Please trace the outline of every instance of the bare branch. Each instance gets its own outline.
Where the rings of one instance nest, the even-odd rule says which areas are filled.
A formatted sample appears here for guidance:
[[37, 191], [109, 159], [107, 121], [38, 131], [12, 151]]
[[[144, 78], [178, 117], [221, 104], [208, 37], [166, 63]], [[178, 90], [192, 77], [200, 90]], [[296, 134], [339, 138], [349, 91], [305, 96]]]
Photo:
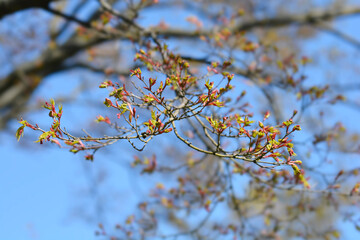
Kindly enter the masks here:
[[0, 19], [7, 15], [11, 14], [15, 12], [31, 8], [42, 8], [46, 7], [50, 4], [49, 3], [57, 1], [58, 0], [33, 0], [29, 1], [25, 0], [0, 0]]
[[315, 28], [321, 30], [330, 34], [348, 43], [356, 48], [360, 50], [360, 41], [359, 41], [352, 37], [336, 29], [325, 24], [319, 24], [312, 26]]

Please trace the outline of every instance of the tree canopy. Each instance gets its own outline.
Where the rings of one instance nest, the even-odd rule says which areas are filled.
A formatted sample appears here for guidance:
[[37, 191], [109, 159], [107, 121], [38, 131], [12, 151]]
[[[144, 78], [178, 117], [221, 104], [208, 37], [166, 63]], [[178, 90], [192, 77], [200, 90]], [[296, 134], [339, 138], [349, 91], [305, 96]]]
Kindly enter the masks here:
[[[96, 162], [98, 151], [120, 147], [122, 151], [136, 151], [134, 158], [118, 160], [132, 167], [138, 179], [146, 184], [148, 177], [157, 180], [157, 184], [148, 187], [149, 194], [138, 202], [138, 206], [130, 216], [119, 216], [119, 220], [111, 225], [100, 223], [96, 234], [105, 239], [302, 239], [337, 239], [346, 235], [338, 221], [343, 221], [357, 231], [360, 227], [359, 217], [354, 210], [358, 208], [360, 187], [358, 159], [360, 150], [358, 128], [355, 120], [359, 113], [358, 92], [360, 88], [357, 69], [360, 42], [356, 38], [355, 25], [359, 22], [360, 6], [350, 1], [280, 1], [243, 0], [239, 1], [136, 0], [60, 1], [43, 0], [29, 1], [0, 0], [0, 35], [3, 69], [0, 73], [0, 128], [5, 129], [14, 119], [18, 119], [17, 140], [29, 133], [38, 143], [76, 153], [73, 158]], [[59, 98], [47, 99], [35, 103], [36, 90], [58, 72], [67, 76], [57, 84], [59, 89], [73, 80], [75, 71], [84, 77], [84, 84]], [[97, 113], [95, 118], [83, 115], [79, 126], [66, 111], [70, 105], [91, 109]], [[90, 88], [105, 96], [101, 102], [95, 99], [86, 104], [75, 97], [77, 92], [84, 93]], [[41, 106], [51, 120], [49, 125], [32, 115]]]

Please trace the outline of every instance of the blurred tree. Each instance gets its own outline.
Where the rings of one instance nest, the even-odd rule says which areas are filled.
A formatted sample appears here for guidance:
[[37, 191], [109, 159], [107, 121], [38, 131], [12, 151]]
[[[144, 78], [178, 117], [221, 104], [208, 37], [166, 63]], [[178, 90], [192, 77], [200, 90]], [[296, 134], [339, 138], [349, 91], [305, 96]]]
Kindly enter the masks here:
[[[132, 166], [141, 169], [140, 179], [147, 173], [156, 178], [161, 175], [168, 179], [150, 189], [150, 196], [138, 204], [139, 208], [123, 222], [113, 227], [100, 224], [98, 234], [105, 238], [120, 239], [174, 239], [191, 236], [195, 239], [213, 239], [226, 238], [239, 239], [341, 238], [342, 233], [337, 221], [342, 218], [360, 229], [359, 216], [352, 211], [358, 206], [360, 185], [357, 179], [359, 164], [342, 165], [344, 156], [360, 153], [356, 126], [347, 121], [350, 115], [342, 110], [341, 104], [359, 108], [355, 95], [348, 92], [360, 89], [359, 83], [338, 78], [345, 74], [346, 68], [340, 66], [338, 55], [347, 51], [339, 49], [320, 49], [330, 56], [322, 66], [318, 52], [309, 52], [319, 41], [319, 33], [329, 33], [357, 49], [360, 43], [333, 22], [340, 17], [356, 17], [360, 12], [360, 6], [344, 1], [260, 1], [256, 0], [228, 1], [145, 0], [139, 1], [97, 0], [96, 10], [86, 1], [39, 1], [0, 1], [0, 16], [3, 28], [1, 35], [5, 72], [0, 82], [0, 125], [3, 129], [9, 121], [27, 111], [27, 101], [37, 88], [51, 74], [79, 69], [98, 74], [100, 88], [109, 89], [109, 97], [103, 102], [109, 109], [106, 116], [98, 115], [96, 121], [106, 126], [104, 136], [98, 136], [100, 132], [71, 133], [61, 124], [62, 107], [51, 100], [44, 105], [53, 121], [51, 127], [41, 126], [21, 119], [16, 136], [20, 139], [26, 127], [40, 132], [38, 143], [52, 142], [75, 153], [84, 151], [86, 160], [93, 161], [97, 150], [120, 141], [139, 151], [149, 147], [152, 153], [135, 157]], [[38, 15], [39, 22], [28, 23], [14, 31], [11, 21], [13, 13], [27, 8], [40, 8], [52, 15]], [[330, 80], [324, 81], [308, 77], [312, 67], [328, 73]], [[163, 233], [167, 223], [178, 230], [173, 234]], [[115, 46], [120, 43], [130, 47], [122, 52]], [[156, 141], [165, 138], [170, 151]], [[12, 62], [5, 62], [6, 55], [12, 57]]]

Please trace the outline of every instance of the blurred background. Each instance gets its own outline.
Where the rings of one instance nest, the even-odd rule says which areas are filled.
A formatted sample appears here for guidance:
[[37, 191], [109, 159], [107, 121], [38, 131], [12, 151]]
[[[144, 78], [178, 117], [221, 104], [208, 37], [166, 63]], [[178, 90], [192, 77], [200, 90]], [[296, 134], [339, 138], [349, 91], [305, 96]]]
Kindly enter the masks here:
[[[15, 135], [21, 117], [46, 128], [53, 122], [41, 106], [51, 98], [64, 106], [62, 125], [75, 136], [84, 135], [83, 129], [97, 136], [110, 133], [106, 125], [94, 122], [98, 115], [108, 116], [113, 113], [104, 107], [103, 102], [109, 91], [97, 88], [106, 79], [122, 82], [129, 81], [129, 70], [140, 64], [133, 61], [134, 55], [145, 43], [123, 19], [109, 16], [101, 5], [101, 1], [90, 0], [30, 1], [29, 6], [21, 1], [0, 1], [0, 213], [0, 239], [100, 239], [96, 234], [100, 223], [110, 229], [127, 219], [149, 195], [149, 191], [158, 183], [176, 183], [176, 176], [169, 173], [141, 174], [142, 169], [131, 167], [135, 156], [151, 156], [156, 153], [159, 162], [166, 166], [200, 156], [189, 152], [184, 144], [164, 138], [155, 139], [143, 152], [137, 152], [125, 141], [97, 151], [94, 162], [84, 160], [84, 153], [74, 154], [53, 144], [47, 143], [41, 145], [34, 142], [40, 134], [26, 128], [24, 137], [18, 142]], [[359, 169], [359, 129], [358, 120], [360, 116], [359, 82], [360, 58], [360, 11], [344, 11], [360, 9], [359, 1], [324, 0], [264, 1], [259, 0], [221, 1], [212, 0], [204, 1], [169, 0], [165, 1], [110, 1], [104, 1], [122, 14], [144, 28], [159, 29], [159, 38], [168, 44], [170, 49], [184, 57], [200, 72], [206, 71], [203, 64], [232, 55], [236, 60], [235, 78], [239, 79], [238, 89], [247, 91], [248, 100], [259, 115], [270, 105], [274, 114], [274, 122], [290, 117], [294, 109], [301, 109], [302, 117], [300, 123], [304, 131], [297, 138], [299, 158], [306, 162], [313, 186], [325, 189], [342, 168], [347, 173]], [[211, 48], [212, 44], [199, 39], [198, 31], [220, 31], [221, 25], [233, 21], [240, 24], [269, 18], [268, 23], [245, 27], [248, 38], [265, 45], [277, 45], [279, 59], [294, 56], [298, 58], [305, 56], [313, 60], [300, 71], [307, 77], [303, 87], [316, 85], [320, 89], [329, 84], [329, 90], [325, 100], [313, 103], [310, 97], [298, 103], [295, 93], [282, 84], [283, 73], [274, 73], [273, 77], [281, 80], [266, 88], [260, 81], [242, 76], [241, 69], [251, 69], [259, 56], [250, 56], [243, 53], [234, 46]], [[324, 220], [338, 228], [341, 233], [340, 239], [356, 239], [359, 235], [358, 199], [343, 199], [332, 205], [337, 211], [326, 208], [318, 217], [308, 216], [312, 224], [321, 226]], [[336, 13], [332, 16], [303, 22], [299, 20], [280, 23], [270, 20], [285, 16], [303, 16], [315, 10]], [[173, 223], [169, 214], [161, 213], [164, 221], [159, 228], [159, 234], [170, 234], [179, 229], [189, 229]], [[315, 141], [330, 135], [323, 135], [331, 130], [337, 131], [342, 126], [346, 126], [346, 132], [335, 136], [336, 142], [312, 145]], [[245, 194], [251, 181], [247, 178], [239, 178], [236, 184], [239, 189], [239, 195]], [[234, 218], [219, 209], [214, 215], [216, 220]], [[349, 181], [344, 182], [347, 191], [351, 190], [351, 184], [358, 182], [358, 176], [354, 173]], [[188, 221], [190, 225], [200, 219], [204, 213], [200, 213]], [[274, 96], [269, 103], [264, 91], [268, 91]], [[202, 239], [197, 237], [184, 236], [177, 239]], [[113, 35], [100, 33], [120, 29]], [[254, 219], [254, 223], [264, 223], [263, 219]], [[339, 238], [334, 231], [330, 237]], [[285, 235], [297, 240], [296, 236]], [[276, 71], [269, 67], [268, 72]]]

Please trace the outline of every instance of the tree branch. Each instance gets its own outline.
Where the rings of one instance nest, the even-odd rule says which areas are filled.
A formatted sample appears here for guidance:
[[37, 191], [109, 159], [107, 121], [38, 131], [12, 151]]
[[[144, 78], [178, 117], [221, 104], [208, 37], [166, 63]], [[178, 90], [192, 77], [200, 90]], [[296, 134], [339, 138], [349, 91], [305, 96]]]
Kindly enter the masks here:
[[[88, 39], [81, 38], [75, 35], [66, 43], [54, 49], [48, 49], [37, 59], [31, 62], [21, 65], [6, 77], [0, 81], [0, 95], [16, 94], [11, 97], [2, 97], [0, 100], [0, 109], [7, 109], [7, 114], [0, 119], [0, 128], [3, 127], [7, 120], [2, 120], [15, 117], [20, 111], [19, 107], [14, 108], [14, 104], [13, 99], [18, 99], [28, 94], [31, 94], [41, 81], [36, 83], [35, 79], [41, 79], [52, 73], [58, 71], [63, 64], [64, 61], [85, 49], [88, 47], [101, 43], [109, 39], [99, 35]], [[321, 10], [315, 11], [305, 14], [282, 16], [250, 21], [237, 24], [231, 30], [235, 32], [261, 27], [280, 27], [295, 24], [316, 24], [322, 21], [329, 20], [343, 16], [355, 15], [360, 13], [360, 8], [352, 7], [348, 7], [338, 10]], [[206, 31], [178, 29], [167, 29], [153, 28], [150, 30], [144, 30], [136, 25], [133, 30], [122, 31], [118, 30], [110, 39], [119, 39], [123, 38], [137, 40], [141, 35], [144, 37], [151, 37], [154, 32], [164, 37], [183, 38], [196, 38], [202, 35], [211, 35], [211, 31]], [[18, 0], [13, 1], [5, 0], [0, 0], [0, 18], [5, 15], [23, 9], [34, 7], [40, 7], [48, 10], [69, 20], [74, 21], [82, 25], [88, 26], [88, 23], [82, 21], [74, 17], [56, 11], [47, 7], [51, 0], [24, 1]], [[15, 91], [13, 87], [20, 83], [22, 85], [24, 81], [19, 81], [19, 73], [22, 73], [26, 78], [30, 87], [22, 87], [22, 91]], [[130, 19], [121, 17], [122, 20], [126, 22], [131, 26], [135, 24], [131, 18]], [[108, 11], [113, 10], [106, 5], [106, 1], [101, 1]], [[241, 72], [242, 75], [247, 75], [247, 72]], [[120, 16], [127, 16], [125, 13]]]
[[336, 29], [331, 27], [324, 24], [318, 24], [320, 25], [315, 25], [314, 28], [321, 30], [330, 34], [350, 44], [356, 48], [360, 50], [360, 42], [354, 38], [346, 34], [341, 32]]
[[13, 13], [19, 11], [31, 8], [40, 8], [47, 7], [51, 1], [52, 2], [57, 1], [57, 0], [9, 0], [0, 0], [0, 19], [1, 19], [5, 16]]
[[48, 7], [50, 6], [44, 6], [43, 9], [55, 15], [57, 15], [67, 20], [75, 22], [87, 28], [91, 28], [91, 25], [87, 22], [81, 20], [73, 16], [69, 15], [66, 14], [62, 12], [55, 9]]
[[240, 23], [232, 28], [233, 31], [242, 31], [252, 29], [259, 27], [272, 27], [270, 28], [288, 26], [294, 24], [304, 25], [305, 24], [315, 24], [321, 21], [331, 20], [338, 17], [349, 16], [360, 14], [360, 7], [356, 7], [352, 6], [353, 7], [347, 7], [342, 9], [334, 10], [318, 10], [303, 14], [283, 16], [276, 17], [272, 18], [268, 18]]

